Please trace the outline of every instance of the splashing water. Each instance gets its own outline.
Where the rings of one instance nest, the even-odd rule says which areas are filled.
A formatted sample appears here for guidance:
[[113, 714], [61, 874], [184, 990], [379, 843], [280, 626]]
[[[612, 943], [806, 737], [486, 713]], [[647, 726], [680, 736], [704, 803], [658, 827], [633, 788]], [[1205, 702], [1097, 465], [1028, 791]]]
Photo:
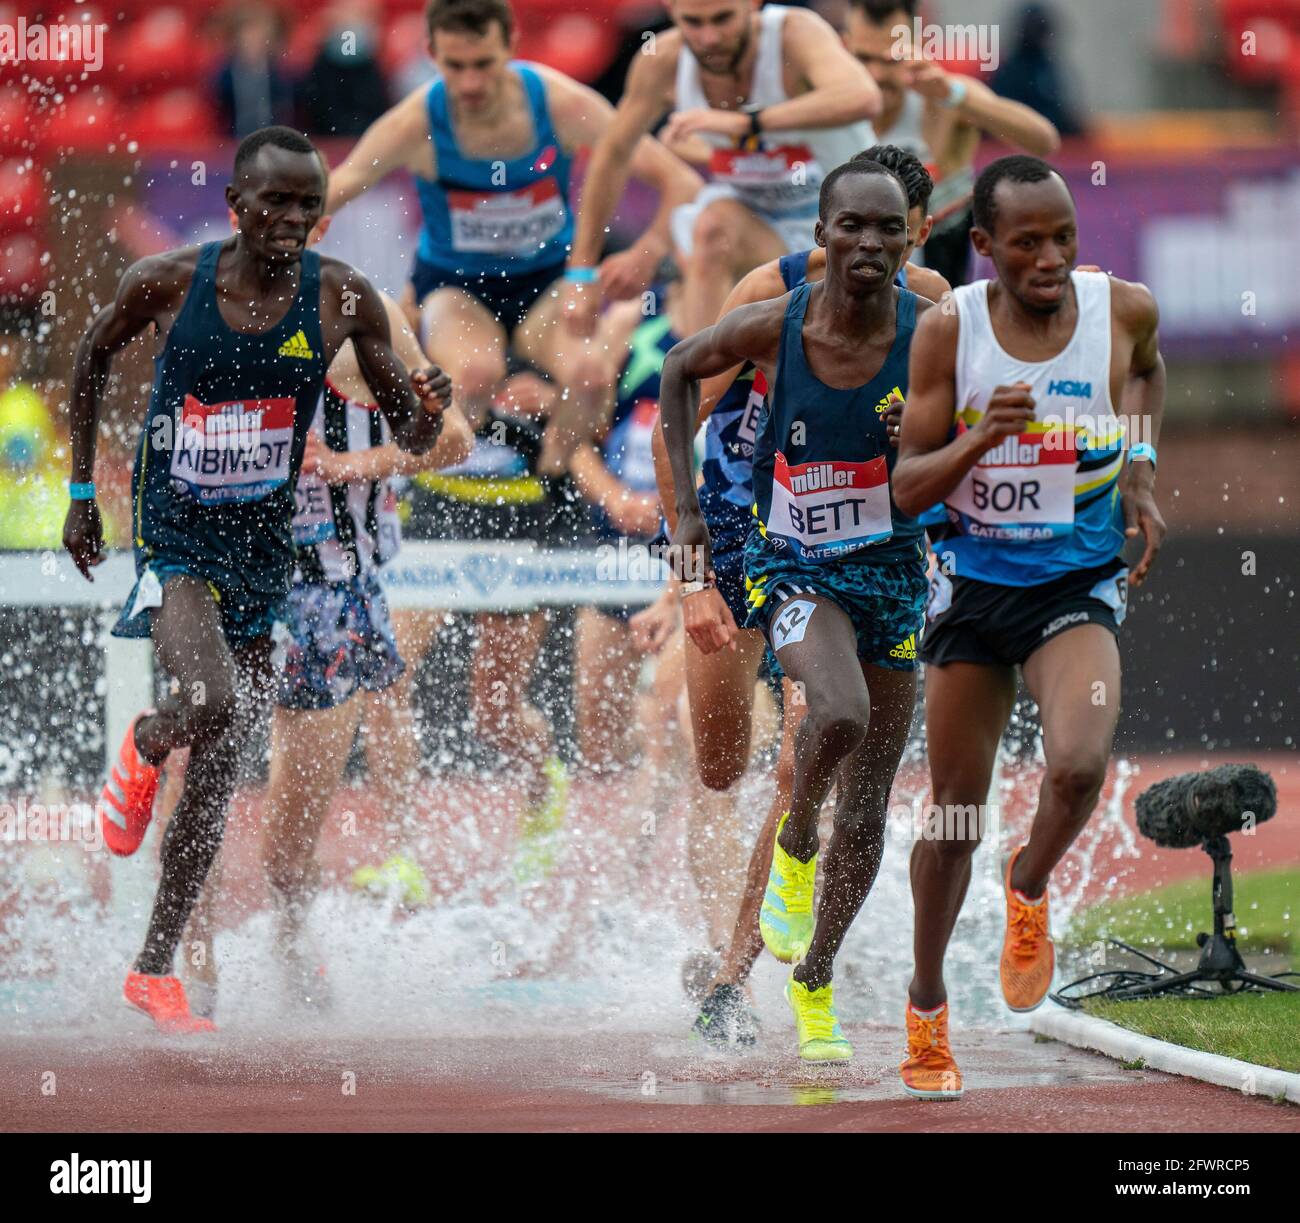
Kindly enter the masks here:
[[[220, 971], [218, 1019], [224, 1029], [254, 1035], [304, 1031], [328, 1035], [529, 1035], [577, 1024], [578, 1031], [685, 1033], [694, 1015], [679, 986], [682, 960], [704, 942], [698, 899], [685, 856], [685, 822], [680, 810], [657, 814], [658, 833], [649, 842], [639, 834], [651, 788], [620, 780], [578, 783], [556, 874], [540, 886], [520, 890], [509, 873], [515, 824], [513, 794], [499, 779], [465, 787], [449, 775], [413, 800], [423, 825], [404, 850], [426, 870], [437, 899], [409, 913], [338, 884], [325, 886], [309, 914], [309, 930], [325, 964], [334, 1006], [321, 1015], [290, 1007], [272, 945], [272, 916], [257, 877], [255, 799], [245, 794], [231, 815], [214, 954]], [[0, 970], [0, 1030], [138, 1030], [138, 1020], [119, 1004], [122, 972], [139, 947], [157, 879], [155, 832], [139, 855], [122, 861], [73, 845], [7, 846], [0, 878], [0, 921], [5, 941]], [[1001, 1003], [996, 969], [1003, 931], [1002, 863], [1031, 819], [1042, 762], [1041, 747], [1021, 715], [1000, 758], [989, 806], [1002, 814], [974, 856], [970, 889], [949, 950], [946, 972], [954, 1014], [962, 1025], [1024, 1027]], [[912, 904], [908, 868], [914, 825], [891, 820], [879, 876], [836, 961], [837, 1000], [845, 1020], [899, 1025], [912, 963]], [[1119, 861], [1139, 854], [1122, 809], [1135, 769], [1121, 759], [1102, 803], [1053, 881], [1053, 929], [1059, 935], [1073, 912], [1114, 888]], [[787, 970], [764, 954], [751, 977], [757, 1009], [770, 1036], [782, 1035], [790, 1024], [781, 992]], [[923, 743], [910, 745], [891, 801], [893, 810], [922, 807], [929, 791]], [[750, 845], [770, 798], [770, 773], [747, 774], [736, 801]], [[378, 853], [389, 854], [398, 820], [377, 823]], [[365, 806], [365, 789], [344, 789], [335, 807]]]

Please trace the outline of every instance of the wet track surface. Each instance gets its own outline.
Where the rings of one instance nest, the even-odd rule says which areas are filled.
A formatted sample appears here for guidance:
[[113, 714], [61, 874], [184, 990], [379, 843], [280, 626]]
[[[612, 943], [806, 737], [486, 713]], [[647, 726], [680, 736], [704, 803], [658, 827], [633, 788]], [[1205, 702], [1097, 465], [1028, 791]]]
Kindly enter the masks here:
[[[1123, 1069], [1111, 1060], [1026, 1034], [976, 1029], [953, 1033], [968, 1089], [960, 1102], [928, 1103], [903, 1097], [895, 1074], [902, 1034], [889, 1028], [847, 1026], [857, 1054], [848, 1066], [804, 1067], [791, 1052], [761, 1048], [745, 1057], [705, 1054], [683, 1037], [627, 1034], [492, 1038], [296, 1040], [211, 1036], [187, 1040], [148, 1035], [104, 1042], [36, 1036], [7, 1040], [0, 1062], [0, 1104], [7, 1129], [23, 1131], [326, 1131], [429, 1130], [685, 1131], [1158, 1132], [1204, 1131], [1300, 1132], [1300, 1109], [1164, 1074]], [[54, 1072], [55, 1095], [42, 1095], [43, 1074]]]

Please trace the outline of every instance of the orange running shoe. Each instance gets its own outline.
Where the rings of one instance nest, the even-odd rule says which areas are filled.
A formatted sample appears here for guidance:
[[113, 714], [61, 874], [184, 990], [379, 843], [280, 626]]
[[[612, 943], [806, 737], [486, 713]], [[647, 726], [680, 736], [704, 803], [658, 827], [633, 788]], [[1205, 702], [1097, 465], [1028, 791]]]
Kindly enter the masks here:
[[934, 1100], [952, 1100], [960, 1098], [963, 1090], [961, 1074], [951, 1052], [948, 1035], [949, 1006], [945, 1002], [935, 1012], [917, 1013], [909, 999], [906, 1009], [906, 1027], [908, 1054], [899, 1068], [904, 1090], [913, 1097]]
[[140, 754], [135, 744], [135, 729], [140, 719], [155, 712], [150, 709], [137, 717], [130, 726], [120, 748], [118, 757], [102, 790], [98, 809], [104, 842], [112, 853], [121, 856], [131, 855], [140, 847], [150, 822], [162, 769], [149, 764]]
[[1006, 930], [1000, 964], [1001, 989], [1008, 1007], [1015, 1012], [1031, 1012], [1042, 1003], [1050, 987], [1054, 971], [1054, 946], [1048, 931], [1049, 910], [1046, 892], [1038, 901], [1032, 902], [1010, 886], [1014, 862], [1025, 847], [1021, 846], [1013, 852], [1007, 864], [1004, 883], [1007, 906]]
[[211, 1020], [194, 1016], [190, 1009], [183, 985], [178, 978], [171, 976], [153, 976], [131, 971], [126, 980], [123, 993], [127, 1003], [152, 1018], [160, 1031], [167, 1033], [190, 1033], [216, 1031]]

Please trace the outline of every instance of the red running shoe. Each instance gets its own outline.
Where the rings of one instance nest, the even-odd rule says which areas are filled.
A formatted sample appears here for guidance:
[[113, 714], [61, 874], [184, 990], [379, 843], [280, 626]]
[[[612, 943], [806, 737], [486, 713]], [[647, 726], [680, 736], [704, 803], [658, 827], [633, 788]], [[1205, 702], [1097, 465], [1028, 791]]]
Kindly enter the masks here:
[[140, 755], [135, 743], [135, 728], [141, 718], [152, 714], [151, 710], [138, 716], [130, 726], [100, 796], [99, 817], [105, 843], [111, 852], [120, 856], [127, 856], [136, 852], [141, 845], [150, 822], [161, 773], [161, 769], [150, 764]]
[[183, 985], [178, 978], [171, 976], [153, 976], [132, 971], [128, 974], [123, 991], [126, 1003], [151, 1017], [161, 1032], [169, 1033], [215, 1032], [215, 1026], [210, 1019], [195, 1017], [190, 1009]]

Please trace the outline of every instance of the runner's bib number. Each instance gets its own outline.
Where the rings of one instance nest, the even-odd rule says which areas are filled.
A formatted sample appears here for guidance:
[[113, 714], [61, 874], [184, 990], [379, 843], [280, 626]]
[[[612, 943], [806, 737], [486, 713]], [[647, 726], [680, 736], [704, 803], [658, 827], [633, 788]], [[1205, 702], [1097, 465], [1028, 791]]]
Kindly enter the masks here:
[[455, 251], [506, 255], [532, 254], [560, 232], [566, 223], [567, 207], [556, 178], [546, 177], [521, 190], [484, 193], [464, 190], [449, 190], [447, 194], [452, 245]]
[[789, 466], [782, 452], [775, 456], [771, 509], [766, 527], [768, 532], [788, 539], [801, 559], [815, 561], [830, 560], [890, 538], [893, 533], [886, 458], [882, 455], [868, 462], [821, 461]]
[[815, 204], [824, 172], [807, 145], [784, 145], [752, 151], [732, 148], [717, 148], [712, 151], [709, 169], [714, 181], [727, 184], [750, 206], [767, 213], [780, 213]]
[[204, 505], [213, 505], [255, 501], [266, 498], [289, 479], [296, 406], [294, 398], [236, 401], [207, 405], [186, 394], [169, 471], [173, 480]]
[[[1003, 542], [1029, 542], [1058, 538], [1074, 532], [1075, 475], [1078, 457], [1074, 435], [1057, 431], [1051, 434], [1036, 432], [1007, 437], [981, 458], [947, 500], [949, 515], [962, 534]], [[966, 428], [959, 425], [959, 436]]]
[[336, 536], [332, 505], [328, 486], [318, 475], [300, 475], [295, 491], [295, 512], [292, 522], [294, 544], [302, 546], [319, 544]]

